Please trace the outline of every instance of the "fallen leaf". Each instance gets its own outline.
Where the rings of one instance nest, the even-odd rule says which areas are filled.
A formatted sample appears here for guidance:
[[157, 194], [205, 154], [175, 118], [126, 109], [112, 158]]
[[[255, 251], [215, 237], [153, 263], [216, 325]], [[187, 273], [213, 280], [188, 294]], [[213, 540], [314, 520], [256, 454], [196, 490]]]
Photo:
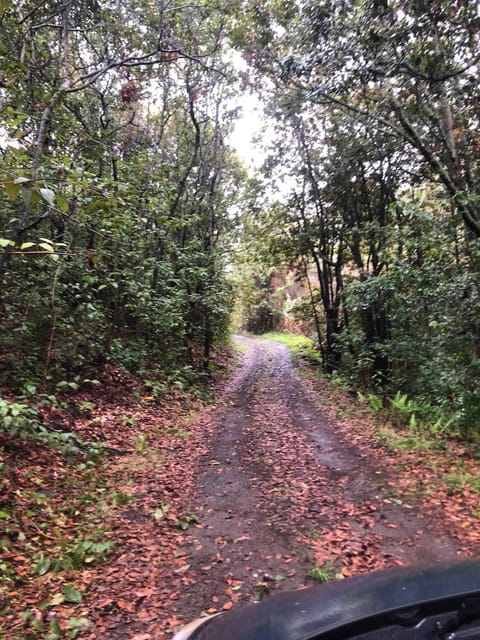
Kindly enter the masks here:
[[133, 604], [121, 598], [116, 601], [117, 606], [121, 609], [130, 613], [134, 612], [135, 608]]

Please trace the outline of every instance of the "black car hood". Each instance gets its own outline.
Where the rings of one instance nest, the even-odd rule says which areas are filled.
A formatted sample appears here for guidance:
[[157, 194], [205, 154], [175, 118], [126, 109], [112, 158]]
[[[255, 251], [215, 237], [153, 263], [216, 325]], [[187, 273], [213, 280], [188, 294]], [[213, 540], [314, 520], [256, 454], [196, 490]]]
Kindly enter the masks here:
[[312, 640], [316, 638], [346, 638], [369, 630], [380, 624], [397, 624], [414, 626], [420, 617], [430, 613], [465, 607], [464, 601], [480, 595], [480, 561], [469, 561], [446, 567], [441, 566], [425, 569], [406, 569], [383, 572], [347, 579], [294, 592], [279, 594], [257, 604], [216, 617], [197, 630], [191, 638], [197, 640]]

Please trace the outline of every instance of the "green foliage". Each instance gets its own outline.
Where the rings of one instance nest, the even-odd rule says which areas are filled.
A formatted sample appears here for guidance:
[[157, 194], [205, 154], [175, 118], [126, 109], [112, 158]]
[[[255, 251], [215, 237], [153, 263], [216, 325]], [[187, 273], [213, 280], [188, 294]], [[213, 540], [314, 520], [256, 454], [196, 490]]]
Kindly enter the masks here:
[[262, 334], [269, 331], [273, 331], [281, 326], [282, 318], [282, 308], [281, 297], [272, 290], [271, 281], [274, 274], [262, 275], [255, 270], [252, 270], [247, 277], [243, 277], [239, 284], [241, 312], [242, 317], [241, 322], [243, 329], [254, 334]]
[[[367, 377], [377, 389], [381, 384], [384, 393], [391, 394], [390, 408], [399, 423], [443, 433], [451, 432], [471, 438], [480, 428], [479, 401], [480, 371], [477, 358], [480, 330], [479, 322], [480, 302], [479, 273], [471, 270], [464, 261], [458, 259], [458, 232], [448, 211], [440, 200], [434, 204], [423, 208], [416, 203], [403, 204], [403, 225], [391, 234], [391, 255], [383, 258], [391, 261], [388, 272], [365, 281], [352, 280], [345, 289], [344, 300], [349, 319], [349, 327], [342, 337], [343, 369], [355, 383], [364, 385]], [[390, 330], [382, 342], [366, 340], [362, 327], [363, 312], [381, 292]], [[375, 364], [380, 356], [387, 365], [387, 374], [380, 379], [376, 377]], [[402, 254], [398, 254], [397, 246], [402, 247]]]
[[282, 332], [268, 332], [261, 335], [264, 338], [277, 341], [288, 346], [292, 353], [301, 357], [313, 363], [317, 364], [321, 361], [321, 357], [318, 351], [315, 347], [315, 343], [312, 339], [305, 336]]
[[382, 425], [377, 428], [376, 433], [379, 443], [388, 449], [393, 451], [397, 450], [416, 451], [440, 451], [444, 450], [444, 445], [442, 441], [431, 436], [429, 432], [417, 429], [413, 430], [407, 430], [395, 428], [387, 425]]
[[402, 428], [408, 428], [410, 434], [394, 433], [389, 429], [384, 427], [380, 435], [380, 439], [393, 448], [415, 448], [417, 439], [421, 440], [423, 436], [436, 436], [456, 432], [453, 418], [448, 419], [440, 413], [439, 409], [412, 399], [398, 391], [393, 398], [388, 398], [386, 405], [378, 395], [371, 393], [365, 394], [357, 391], [357, 396], [360, 402], [369, 405], [370, 410], [375, 413], [386, 412], [392, 423]]
[[336, 575], [336, 571], [335, 566], [333, 561], [327, 560], [321, 565], [316, 565], [311, 568], [308, 574], [308, 578], [317, 582], [323, 583], [328, 582], [335, 579]]
[[114, 543], [110, 541], [104, 541], [98, 542], [91, 540], [83, 540], [77, 543], [55, 562], [55, 570], [79, 569], [87, 565], [104, 560], [107, 555], [114, 548]]
[[186, 515], [178, 518], [177, 521], [177, 526], [182, 530], [187, 530], [192, 523], [196, 523], [195, 524], [200, 522], [199, 518], [194, 514], [186, 514]]
[[44, 575], [50, 571], [58, 572], [72, 570], [78, 570], [97, 562], [103, 561], [114, 547], [114, 543], [110, 541], [81, 540], [65, 551], [56, 558], [52, 558], [41, 553], [31, 570], [34, 575], [40, 576]]
[[168, 386], [163, 380], [153, 380], [145, 380], [144, 384], [147, 394], [153, 396], [158, 401], [162, 396], [168, 392]]
[[462, 472], [448, 474], [445, 478], [445, 482], [447, 486], [448, 490], [451, 494], [462, 493], [466, 488], [480, 493], [480, 478], [471, 474]]
[[411, 417], [417, 413], [418, 409], [417, 404], [408, 398], [407, 394], [403, 394], [398, 391], [394, 398], [390, 399], [389, 400], [392, 410], [400, 415], [404, 419], [409, 421]]
[[365, 394], [359, 391], [357, 394], [358, 399], [361, 403], [368, 404], [372, 412], [378, 413], [382, 412], [384, 408], [384, 404], [382, 398], [375, 394], [371, 393]]
[[12, 403], [0, 397], [0, 430], [12, 437], [18, 437], [24, 439], [33, 439], [38, 436], [38, 426], [36, 423], [38, 416], [36, 410], [26, 404], [18, 403]]
[[369, 392], [368, 397], [368, 402], [371, 409], [373, 411], [378, 413], [379, 412], [383, 409], [383, 402], [381, 398], [375, 394]]
[[147, 438], [144, 434], [140, 434], [135, 437], [134, 446], [136, 453], [143, 455], [146, 452], [147, 448]]
[[[65, 631], [61, 629], [59, 624], [55, 619], [50, 622], [49, 633], [46, 637], [46, 640], [61, 640], [62, 638], [75, 639], [81, 631], [86, 631], [92, 625], [87, 617], [77, 618], [73, 617], [68, 620], [67, 627]], [[59, 596], [66, 598], [63, 593]], [[76, 602], [74, 599], [72, 602]]]
[[125, 493], [121, 492], [115, 492], [111, 498], [112, 502], [115, 506], [119, 506], [126, 505], [130, 504], [132, 500], [131, 496]]
[[[134, 370], [155, 363], [166, 372], [177, 371], [186, 364], [197, 372], [208, 370], [212, 345], [226, 339], [232, 307], [232, 289], [225, 275], [225, 257], [229, 252], [228, 234], [235, 224], [229, 210], [234, 204], [243, 171], [224, 141], [235, 113], [223, 111], [219, 103], [231, 92], [229, 67], [221, 59], [224, 26], [219, 7], [204, 6], [200, 12], [187, 4], [172, 12], [154, 4], [146, 11], [139, 1], [102, 7], [83, 1], [54, 10], [48, 3], [22, 7], [8, 13], [0, 27], [5, 75], [2, 93], [2, 159], [0, 163], [0, 280], [2, 317], [0, 321], [1, 382], [20, 389], [26, 381], [49, 393], [61, 379], [65, 393], [69, 384], [109, 362]], [[164, 55], [166, 23], [188, 50]], [[72, 55], [89, 74], [71, 76], [69, 61]], [[119, 63], [112, 66], [106, 51], [119, 51]]]
[[13, 439], [18, 439], [33, 443], [39, 443], [60, 451], [65, 457], [69, 458], [84, 452], [91, 457], [97, 457], [103, 453], [102, 445], [84, 442], [72, 433], [51, 431], [40, 423], [37, 409], [29, 405], [20, 403], [12, 403], [0, 397], [0, 433], [4, 433]]
[[162, 520], [170, 509], [170, 504], [166, 503], [162, 503], [159, 507], [158, 506], [152, 514], [153, 519], [158, 522], [158, 521]]
[[183, 429], [172, 428], [167, 431], [173, 436], [176, 437], [183, 439], [187, 439], [192, 435], [187, 431], [183, 430]]
[[[247, 49], [259, 88], [281, 61], [275, 83], [262, 91], [278, 132], [264, 168], [264, 177], [273, 193], [281, 183], [283, 203], [264, 205], [261, 195], [246, 217], [244, 246], [249, 257], [251, 271], [267, 276], [269, 267], [282, 275], [293, 269], [307, 293], [297, 308], [316, 334], [325, 372], [343, 379], [366, 394], [393, 399], [387, 406], [398, 423], [415, 430], [423, 429], [477, 439], [480, 428], [480, 209], [479, 136], [474, 124], [480, 115], [478, 102], [465, 99], [476, 89], [475, 67], [479, 40], [470, 36], [477, 14], [473, 4], [466, 3], [461, 12], [449, 2], [366, 2], [354, 0], [346, 5], [308, 1], [287, 7], [292, 20], [284, 34], [285, 11], [274, 1], [236, 23], [232, 35], [235, 45]], [[272, 301], [279, 293], [266, 280], [258, 282], [259, 300]], [[254, 303], [255, 288], [244, 266], [245, 289]], [[254, 44], [248, 41], [249, 32], [260, 33]]]
[[3, 585], [15, 583], [13, 582], [20, 580], [20, 578], [12, 568], [4, 561], [0, 561], [0, 585], [5, 584]]
[[121, 421], [124, 426], [134, 426], [136, 423], [138, 418], [138, 414], [134, 413], [136, 414], [128, 415], [122, 415], [121, 417]]

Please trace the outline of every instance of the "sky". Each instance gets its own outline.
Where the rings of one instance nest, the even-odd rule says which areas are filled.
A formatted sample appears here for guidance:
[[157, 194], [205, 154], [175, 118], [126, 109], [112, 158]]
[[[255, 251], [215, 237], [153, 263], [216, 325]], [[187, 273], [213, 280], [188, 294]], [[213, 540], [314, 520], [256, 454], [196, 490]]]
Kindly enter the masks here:
[[265, 154], [262, 150], [260, 141], [255, 142], [254, 138], [265, 132], [267, 128], [265, 117], [260, 103], [258, 97], [245, 93], [241, 101], [238, 102], [242, 108], [241, 114], [235, 125], [230, 137], [230, 143], [236, 150], [240, 158], [248, 167], [255, 168], [259, 168], [263, 162]]
[[[276, 136], [273, 123], [269, 117], [263, 113], [263, 105], [259, 97], [245, 92], [240, 99], [236, 99], [232, 108], [242, 106], [241, 114], [236, 122], [232, 132], [229, 137], [229, 143], [236, 151], [239, 157], [249, 170], [250, 175], [254, 175], [256, 171], [260, 170], [269, 153], [264, 147], [272, 147]], [[269, 184], [265, 196], [272, 201], [282, 200], [290, 195], [297, 185], [296, 179], [282, 172], [278, 173], [274, 172], [270, 177]]]
[[[233, 108], [241, 107], [241, 111], [229, 139], [230, 144], [235, 148], [240, 159], [251, 169], [259, 169], [265, 159], [265, 154], [260, 141], [255, 142], [253, 139], [265, 135], [267, 141], [272, 139], [272, 135], [268, 136], [268, 120], [263, 111], [263, 104], [259, 95], [246, 90], [234, 98], [228, 108]], [[230, 61], [239, 74], [248, 72], [248, 65], [243, 57], [239, 52], [232, 49], [230, 53]]]
[[[245, 93], [240, 99], [236, 99], [233, 107], [242, 106], [242, 111], [229, 137], [229, 143], [236, 151], [239, 157], [249, 170], [251, 175], [261, 168], [269, 154], [265, 147], [271, 147], [276, 137], [272, 120], [263, 112], [263, 105], [258, 96]], [[275, 175], [275, 171], [270, 179], [268, 188], [266, 192], [267, 197], [273, 201], [289, 196], [297, 184], [297, 180], [282, 172]]]

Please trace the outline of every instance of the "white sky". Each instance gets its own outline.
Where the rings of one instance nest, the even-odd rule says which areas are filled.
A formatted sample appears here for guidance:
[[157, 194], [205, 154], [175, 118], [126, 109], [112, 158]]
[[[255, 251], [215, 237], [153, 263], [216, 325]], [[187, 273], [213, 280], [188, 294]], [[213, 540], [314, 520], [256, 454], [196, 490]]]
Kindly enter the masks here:
[[[276, 137], [272, 120], [263, 113], [263, 105], [258, 96], [246, 93], [232, 102], [232, 109], [241, 105], [242, 111], [234, 126], [233, 130], [229, 137], [228, 142], [236, 151], [239, 157], [249, 170], [251, 175], [260, 170], [268, 154], [264, 147], [271, 147]], [[271, 176], [267, 196], [271, 201], [281, 200], [290, 194], [297, 184], [296, 179], [281, 172], [276, 176]]]
[[[265, 158], [265, 153], [262, 148], [261, 136], [265, 135], [266, 142], [271, 141], [273, 136], [269, 131], [268, 120], [263, 111], [263, 105], [259, 95], [254, 95], [246, 90], [242, 93], [238, 93], [231, 101], [229, 108], [241, 107], [240, 115], [229, 138], [229, 142], [235, 149], [245, 165], [253, 170], [260, 168]], [[237, 51], [230, 50], [230, 60], [238, 72], [248, 73], [248, 66], [241, 54]]]
[[254, 169], [260, 167], [263, 162], [265, 155], [262, 149], [262, 145], [260, 140], [255, 141], [255, 138], [259, 138], [268, 131], [267, 123], [260, 103], [258, 97], [245, 93], [241, 100], [237, 102], [242, 108], [241, 114], [235, 125], [229, 141], [231, 145], [235, 148], [241, 160], [249, 167]]

